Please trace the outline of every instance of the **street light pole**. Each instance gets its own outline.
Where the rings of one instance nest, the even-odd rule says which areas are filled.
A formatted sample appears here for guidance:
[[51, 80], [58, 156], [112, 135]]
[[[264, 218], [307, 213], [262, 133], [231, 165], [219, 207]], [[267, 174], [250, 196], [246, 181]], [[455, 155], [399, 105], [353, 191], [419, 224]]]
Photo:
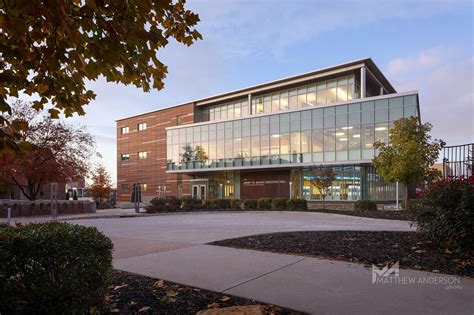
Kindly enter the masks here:
[[292, 197], [292, 183], [290, 180], [289, 184], [290, 192], [290, 200]]
[[399, 183], [397, 180], [396, 185], [396, 210], [400, 210], [399, 207]]

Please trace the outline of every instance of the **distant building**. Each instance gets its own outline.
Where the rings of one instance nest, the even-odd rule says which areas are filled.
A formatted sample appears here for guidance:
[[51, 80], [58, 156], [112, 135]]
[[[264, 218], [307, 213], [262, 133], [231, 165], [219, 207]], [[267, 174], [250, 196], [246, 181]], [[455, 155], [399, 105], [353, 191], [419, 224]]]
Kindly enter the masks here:
[[315, 200], [320, 198], [319, 191], [310, 185], [312, 174], [311, 169], [320, 165], [331, 166], [336, 177], [326, 200], [355, 200], [366, 199], [390, 201], [395, 199], [395, 185], [384, 182], [370, 163], [376, 152], [372, 144], [378, 140], [388, 142], [389, 132], [396, 120], [404, 117], [419, 116], [419, 101], [417, 92], [398, 93], [370, 58], [366, 58], [205, 98], [139, 115], [117, 120], [118, 200], [129, 201], [133, 183], [141, 183], [144, 201], [156, 196], [190, 196], [201, 199], [214, 198], [232, 198], [291, 197]]
[[[7, 184], [2, 184], [0, 190], [0, 199], [28, 200], [27, 199], [21, 190], [17, 185]], [[47, 200], [51, 199], [51, 183], [48, 183], [41, 185], [40, 190], [37, 196], [36, 200]], [[63, 200], [65, 197], [65, 183], [58, 183], [58, 196], [57, 196], [59, 200]], [[23, 189], [26, 190], [26, 188]]]

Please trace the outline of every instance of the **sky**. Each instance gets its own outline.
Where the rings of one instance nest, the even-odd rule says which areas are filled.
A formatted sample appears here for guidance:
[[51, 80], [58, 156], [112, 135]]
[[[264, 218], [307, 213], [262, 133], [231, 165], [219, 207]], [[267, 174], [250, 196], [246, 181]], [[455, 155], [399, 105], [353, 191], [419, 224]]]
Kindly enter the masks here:
[[473, 21], [474, 9], [472, 1], [356, 1], [264, 0], [256, 1], [238, 0], [188, 0], [188, 8], [199, 14], [201, 21], [197, 27], [204, 39], [189, 47], [172, 42], [157, 54], [169, 68], [164, 90], [146, 93], [136, 87], [113, 84], [101, 79], [87, 84], [98, 96], [86, 108], [86, 116], [68, 118], [68, 122], [85, 126], [96, 138], [98, 150], [102, 156], [101, 162], [116, 181], [116, 124], [115, 120], [220, 93], [245, 87], [366, 57], [371, 57], [398, 92], [418, 90], [420, 95], [421, 120], [433, 124], [432, 137], [442, 139], [451, 145], [474, 142], [474, 53]]

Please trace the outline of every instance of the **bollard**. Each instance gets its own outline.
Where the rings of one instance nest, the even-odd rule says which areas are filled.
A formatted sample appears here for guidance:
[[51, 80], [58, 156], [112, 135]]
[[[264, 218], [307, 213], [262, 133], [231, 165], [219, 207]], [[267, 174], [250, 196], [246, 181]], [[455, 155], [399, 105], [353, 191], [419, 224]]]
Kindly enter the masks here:
[[7, 224], [10, 225], [11, 219], [11, 210], [10, 206], [7, 210]]

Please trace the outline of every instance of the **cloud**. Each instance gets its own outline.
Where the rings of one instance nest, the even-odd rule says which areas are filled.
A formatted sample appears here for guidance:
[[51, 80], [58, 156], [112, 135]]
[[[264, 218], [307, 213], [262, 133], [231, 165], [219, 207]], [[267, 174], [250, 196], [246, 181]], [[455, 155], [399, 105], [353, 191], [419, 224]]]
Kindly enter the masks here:
[[473, 88], [474, 58], [470, 56], [464, 56], [450, 48], [439, 46], [419, 52], [413, 55], [395, 59], [389, 62], [386, 71], [387, 76], [394, 84], [398, 91], [419, 90], [421, 117], [423, 122], [429, 122], [433, 125], [432, 136], [446, 140], [448, 145], [453, 145], [474, 142], [474, 93]]
[[379, 1], [375, 0], [355, 1], [312, 1], [308, 0], [288, 1], [202, 1], [190, 3], [192, 9], [199, 13], [202, 21], [199, 28], [205, 39], [218, 43], [223, 43], [219, 47], [221, 54], [227, 58], [243, 58], [253, 55], [270, 55], [280, 57], [294, 45], [312, 41], [323, 33], [343, 29], [353, 29], [379, 21], [396, 18], [407, 18], [414, 17], [419, 18], [441, 12], [453, 6], [448, 2], [438, 1], [434, 2], [418, 1]]

